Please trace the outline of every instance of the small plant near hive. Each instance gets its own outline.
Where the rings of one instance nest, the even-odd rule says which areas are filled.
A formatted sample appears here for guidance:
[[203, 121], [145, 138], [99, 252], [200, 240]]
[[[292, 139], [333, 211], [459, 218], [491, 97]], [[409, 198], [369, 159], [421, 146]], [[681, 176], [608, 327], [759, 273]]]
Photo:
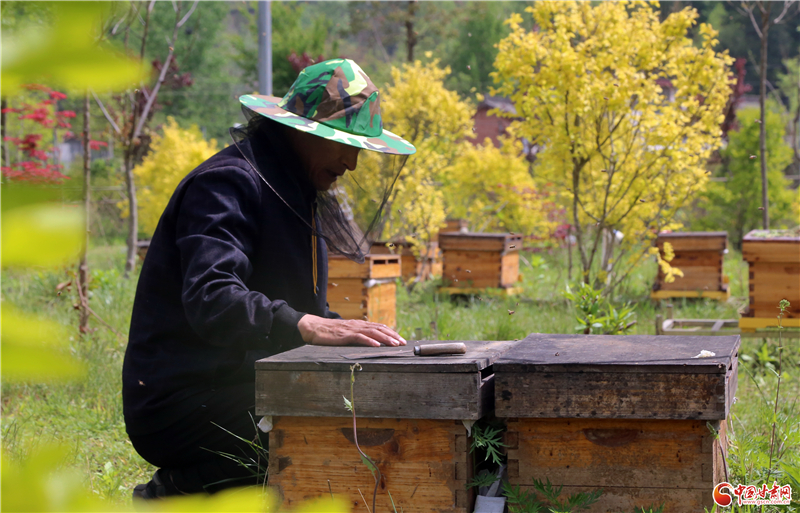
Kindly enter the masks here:
[[[510, 513], [569, 513], [583, 511], [587, 509], [599, 499], [602, 494], [602, 488], [591, 492], [583, 492], [571, 495], [563, 500], [559, 500], [563, 486], [553, 486], [547, 478], [544, 482], [533, 478], [533, 488], [536, 493], [523, 489], [519, 485], [514, 486], [504, 482], [503, 492], [506, 497]], [[538, 497], [540, 495], [543, 500]]]
[[[355, 371], [362, 369], [361, 365], [357, 363], [349, 367], [351, 371], [350, 384], [350, 399], [343, 397], [345, 408], [352, 413], [353, 423], [353, 438], [355, 446], [361, 457], [361, 461], [371, 472], [375, 481], [375, 485], [373, 493], [372, 508], [369, 512], [375, 512], [378, 487], [382, 477], [380, 470], [373, 460], [367, 455], [363, 451], [359, 446], [357, 432], [357, 420], [355, 408], [354, 391], [355, 375]], [[394, 507], [393, 499], [389, 493], [391, 501]]]
[[497, 471], [504, 463], [505, 458], [502, 451], [506, 446], [501, 440], [506, 427], [497, 419], [488, 419], [484, 418], [476, 422], [471, 429], [471, 437], [470, 452], [473, 456], [473, 471], [475, 477], [466, 484], [467, 489], [474, 487], [479, 488], [491, 486], [498, 480]]
[[602, 290], [594, 289], [589, 283], [583, 283], [574, 293], [568, 285], [563, 295], [572, 303], [576, 310], [576, 318], [579, 324], [574, 330], [587, 334], [594, 334], [617, 335], [627, 333], [636, 323], [634, 319], [634, 307], [629, 304], [616, 308], [607, 301]]

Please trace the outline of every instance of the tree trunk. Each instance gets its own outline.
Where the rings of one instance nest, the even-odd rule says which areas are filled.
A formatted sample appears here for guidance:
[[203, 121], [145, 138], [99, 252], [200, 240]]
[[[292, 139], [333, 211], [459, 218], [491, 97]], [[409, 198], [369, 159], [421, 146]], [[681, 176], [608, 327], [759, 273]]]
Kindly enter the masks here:
[[124, 160], [124, 169], [126, 184], [126, 188], [129, 201], [128, 231], [127, 244], [127, 252], [124, 277], [129, 277], [131, 272], [135, 269], [137, 254], [138, 230], [138, 206], [135, 183], [133, 173], [133, 156], [130, 154], [126, 154]]
[[410, 0], [408, 3], [408, 14], [405, 25], [406, 25], [407, 39], [407, 60], [410, 64], [414, 62], [414, 48], [417, 43], [416, 33], [414, 30], [414, 18], [417, 7], [417, 3], [416, 0]]
[[770, 25], [770, 18], [771, 2], [762, 2], [763, 9], [762, 14], [762, 34], [761, 41], [760, 92], [759, 96], [760, 114], [760, 158], [762, 193], [762, 225], [765, 230], [769, 230], [769, 210], [768, 191], [767, 168], [766, 133], [766, 98], [767, 66], [768, 32]]
[[3, 111], [0, 114], [0, 139], [2, 142], [4, 166], [10, 166], [10, 158], [8, 152], [8, 141], [6, 141], [6, 136], [7, 118], [5, 112], [4, 112], [7, 107], [7, 101], [4, 97], [0, 102], [0, 111]]
[[89, 310], [88, 285], [88, 266], [87, 257], [90, 239], [90, 161], [91, 157], [90, 140], [90, 107], [89, 92], [87, 91], [84, 98], [84, 105], [83, 114], [84, 118], [83, 129], [83, 195], [85, 219], [85, 240], [79, 268], [79, 274], [78, 278], [79, 282], [77, 289], [79, 293], [81, 304], [79, 326], [79, 330], [81, 334], [87, 333], [88, 329]]

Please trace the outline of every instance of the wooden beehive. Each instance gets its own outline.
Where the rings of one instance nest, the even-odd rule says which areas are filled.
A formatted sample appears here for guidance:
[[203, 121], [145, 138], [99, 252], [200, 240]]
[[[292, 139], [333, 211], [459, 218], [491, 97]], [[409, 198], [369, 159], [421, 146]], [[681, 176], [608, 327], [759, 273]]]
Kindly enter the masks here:
[[[530, 488], [534, 477], [564, 486], [563, 496], [603, 488], [603, 494], [590, 512], [630, 512], [636, 508], [665, 505], [664, 511], [702, 511], [713, 506], [711, 489], [726, 478], [723, 454], [727, 453], [725, 424], [736, 388], [739, 336], [714, 337], [549, 335], [533, 334], [510, 349], [494, 363], [497, 418], [507, 418], [508, 472], [510, 484]], [[702, 349], [716, 353], [714, 357], [694, 358]]]
[[755, 230], [750, 232], [742, 240], [742, 255], [749, 265], [749, 305], [747, 311], [740, 320], [739, 325], [742, 330], [752, 331], [777, 325], [778, 303], [784, 298], [792, 304], [781, 323], [785, 327], [800, 327], [800, 231], [773, 231]]
[[273, 428], [269, 435], [269, 485], [277, 491], [284, 507], [290, 508], [307, 499], [332, 493], [351, 502], [354, 510], [365, 507], [361, 492], [371, 507], [374, 485], [373, 475], [363, 463], [354, 443], [352, 416], [345, 408], [343, 396], [350, 398], [351, 365], [359, 363], [363, 369], [355, 372], [354, 399], [358, 427], [357, 436], [360, 447], [376, 464], [382, 474], [377, 497], [376, 511], [394, 511], [387, 491], [391, 494], [397, 511], [471, 513], [474, 500], [465, 485], [472, 476], [468, 433], [463, 420], [474, 421], [491, 412], [493, 405], [493, 378], [490, 373], [492, 363], [512, 342], [467, 342], [467, 354], [432, 357], [414, 357], [412, 347], [374, 348], [306, 346], [256, 362], [256, 414], [272, 416]]
[[476, 293], [486, 289], [500, 289], [510, 294], [520, 291], [516, 286], [519, 280], [519, 250], [522, 244], [522, 236], [505, 233], [473, 233], [449, 232], [439, 234], [439, 245], [442, 252], [443, 266], [442, 276], [446, 291], [453, 293]]
[[673, 282], [667, 284], [663, 271], [659, 268], [651, 297], [655, 299], [662, 299], [678, 297], [704, 297], [716, 299], [728, 299], [730, 295], [726, 278], [723, 274], [723, 260], [727, 247], [727, 232], [694, 232], [660, 233], [655, 243], [663, 257], [665, 242], [671, 243], [675, 257], [669, 264], [681, 270], [685, 276], [676, 278]]
[[440, 233], [445, 232], [468, 232], [468, 222], [464, 219], [449, 219], [445, 221], [445, 227], [440, 230]]
[[442, 263], [437, 241], [430, 242], [426, 248], [422, 250], [419, 258], [415, 257], [410, 243], [397, 241], [392, 243], [390, 247], [387, 242], [374, 242], [370, 251], [373, 254], [399, 254], [401, 257], [401, 276], [403, 282], [408, 282], [420, 276], [422, 280], [429, 280], [436, 276], [440, 276], [442, 272]]
[[327, 296], [329, 308], [346, 319], [358, 319], [381, 323], [392, 327], [396, 326], [396, 278], [401, 275], [400, 255], [383, 255], [367, 254], [364, 264], [359, 264], [339, 255], [328, 254], [328, 283]]

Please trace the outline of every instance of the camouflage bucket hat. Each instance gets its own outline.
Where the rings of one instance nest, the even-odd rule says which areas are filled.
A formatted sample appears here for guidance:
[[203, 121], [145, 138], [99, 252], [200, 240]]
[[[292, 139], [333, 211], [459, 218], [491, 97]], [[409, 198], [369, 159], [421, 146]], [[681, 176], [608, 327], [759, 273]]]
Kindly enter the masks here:
[[354, 61], [347, 59], [332, 59], [315, 64], [302, 70], [288, 93], [282, 98], [263, 95], [243, 95], [239, 99], [242, 104], [257, 113], [285, 125], [331, 140], [364, 149], [388, 154], [407, 155], [415, 153], [416, 149], [412, 144], [382, 127], [379, 91], [364, 72]]

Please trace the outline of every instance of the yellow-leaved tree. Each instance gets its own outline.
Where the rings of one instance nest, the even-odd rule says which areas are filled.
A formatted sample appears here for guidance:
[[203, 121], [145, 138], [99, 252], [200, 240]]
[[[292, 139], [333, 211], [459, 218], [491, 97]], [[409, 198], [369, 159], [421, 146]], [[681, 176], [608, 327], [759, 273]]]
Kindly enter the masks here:
[[[163, 134], [154, 136], [150, 152], [132, 172], [141, 188], [138, 193], [139, 201], [139, 231], [151, 236], [171, 196], [182, 179], [197, 166], [217, 152], [216, 139], [206, 141], [198, 128], [194, 125], [187, 129], [181, 128], [173, 117], [169, 117], [167, 123], [163, 128]], [[120, 205], [125, 211], [122, 216], [127, 216], [127, 201]]]
[[[721, 143], [720, 122], [730, 90], [729, 56], [715, 51], [717, 33], [706, 23], [699, 27], [700, 41], [696, 46], [687, 34], [698, 14], [691, 7], [671, 14], [662, 22], [654, 4], [639, 2], [538, 2], [525, 10], [533, 16], [538, 30], [531, 32], [522, 28], [522, 16], [516, 13], [506, 21], [512, 32], [499, 43], [493, 76], [499, 87], [492, 92], [511, 98], [520, 119], [512, 124], [511, 132], [541, 146], [534, 172], [558, 187], [561, 198], [570, 213], [585, 282], [617, 285], [648, 252], [649, 241], [662, 229], [679, 227], [674, 221], [675, 212], [702, 189], [707, 180], [704, 162]], [[615, 231], [624, 234], [621, 243]]]
[[[470, 135], [472, 107], [460, 99], [458, 94], [445, 88], [444, 80], [450, 73], [450, 68], [440, 68], [438, 59], [426, 64], [419, 61], [391, 69], [392, 83], [382, 88], [381, 109], [385, 127], [415, 145], [417, 152], [409, 158], [386, 204], [385, 222], [380, 236], [387, 240], [403, 237], [416, 246], [416, 251], [425, 246], [443, 225], [446, 214], [445, 196], [442, 187], [442, 175], [459, 153], [463, 139]], [[376, 207], [375, 201], [388, 176], [392, 175], [392, 170], [380, 168], [390, 161], [367, 152], [361, 152], [358, 169], [354, 175], [357, 185], [351, 180], [344, 181], [344, 188], [352, 205], [356, 219], [368, 219]]]
[[528, 171], [528, 163], [522, 155], [522, 144], [510, 138], [502, 138], [501, 148], [496, 148], [489, 139], [477, 146], [465, 141], [461, 153], [446, 171], [446, 180], [444, 189], [448, 207], [448, 213], [451, 217], [466, 219], [473, 231], [512, 231], [526, 235], [545, 236], [555, 228], [556, 222], [550, 215], [554, 209], [554, 201], [550, 194], [538, 185]]

